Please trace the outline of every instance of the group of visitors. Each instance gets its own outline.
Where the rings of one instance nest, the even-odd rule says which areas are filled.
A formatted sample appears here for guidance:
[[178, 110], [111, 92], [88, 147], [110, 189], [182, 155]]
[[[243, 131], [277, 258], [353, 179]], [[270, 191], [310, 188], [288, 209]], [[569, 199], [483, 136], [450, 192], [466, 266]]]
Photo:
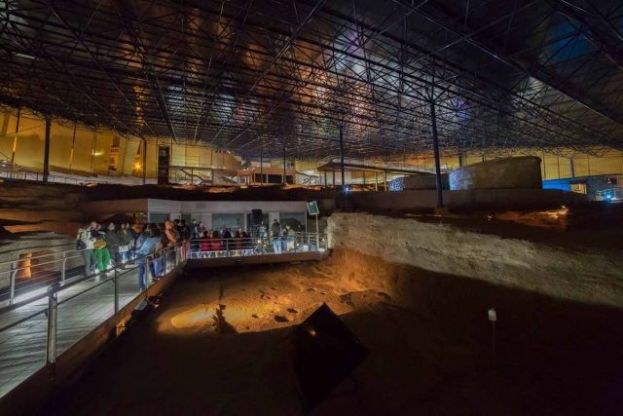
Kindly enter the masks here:
[[[145, 224], [113, 223], [101, 224], [94, 221], [79, 229], [76, 240], [76, 249], [81, 251], [84, 261], [84, 276], [98, 276], [104, 273], [112, 273], [115, 267], [134, 267], [138, 269], [139, 288], [143, 290], [148, 286], [150, 273], [154, 281], [165, 274], [167, 269], [167, 249], [178, 245], [180, 259], [188, 258], [191, 248], [196, 257], [242, 256], [260, 252], [273, 252], [277, 254], [295, 250], [296, 232], [290, 225], [282, 226], [276, 218], [268, 231], [263, 224], [253, 236], [248, 231], [236, 230], [233, 234], [230, 229], [224, 227], [220, 230], [206, 230], [201, 223], [194, 221], [189, 226], [184, 219], [166, 221], [161, 225], [153, 223]], [[260, 244], [255, 245], [257, 236]]]
[[247, 255], [252, 253], [254, 249], [253, 240], [247, 231], [236, 230], [233, 235], [228, 228], [224, 228], [220, 233], [218, 230], [204, 230], [199, 241], [199, 255], [196, 257], [219, 257], [226, 252], [233, 255]]
[[197, 253], [195, 257], [219, 257], [223, 255], [231, 256], [246, 255], [250, 255], [255, 252], [264, 253], [271, 252], [279, 254], [296, 250], [296, 238], [297, 230], [293, 227], [287, 224], [282, 226], [279, 220], [275, 219], [268, 230], [264, 224], [260, 224], [252, 233], [238, 229], [233, 235], [228, 228], [222, 228], [221, 231], [215, 230], [208, 230], [204, 231], [200, 234], [199, 243], [193, 246], [193, 252]]
[[167, 265], [167, 249], [179, 245], [181, 257], [185, 259], [189, 248], [190, 230], [184, 222], [178, 221], [166, 221], [162, 226], [158, 224], [133, 224], [125, 223], [118, 225], [112, 222], [105, 226], [94, 221], [88, 225], [79, 229], [76, 240], [76, 249], [81, 251], [84, 261], [84, 276], [98, 276], [102, 273], [111, 273], [115, 267], [138, 267], [139, 290], [144, 290], [148, 285], [149, 277], [145, 265], [149, 263], [149, 271], [153, 279], [157, 279], [166, 273]]
[[90, 276], [106, 272], [112, 270], [115, 265], [119, 263], [123, 263], [128, 261], [136, 239], [138, 235], [128, 222], [118, 225], [112, 222], [106, 225], [101, 224], [94, 221], [84, 227], [79, 229], [76, 240], [76, 249], [81, 250], [84, 261], [84, 271], [86, 276]]
[[289, 225], [282, 226], [276, 218], [271, 225], [270, 234], [271, 232], [271, 239], [274, 253], [280, 254], [284, 252], [291, 251], [295, 250], [296, 236], [296, 231]]
[[[289, 225], [282, 226], [276, 218], [268, 231], [262, 223], [253, 234], [243, 230], [237, 230], [232, 234], [231, 230], [225, 227], [220, 230], [202, 230], [192, 246], [193, 257], [203, 258], [212, 257], [250, 255], [256, 252], [266, 253], [271, 252], [278, 254], [295, 250], [296, 238], [296, 230]], [[197, 223], [193, 222], [192, 230], [194, 230]], [[191, 236], [195, 236], [195, 230], [191, 232]], [[201, 230], [200, 224], [197, 228]], [[266, 248], [263, 243], [267, 244]]]
[[[185, 258], [185, 253], [184, 248], [187, 244], [189, 233], [184, 235], [184, 230], [180, 228], [181, 224], [166, 220], [162, 228], [157, 224], [147, 224], [137, 238], [135, 252], [136, 257], [135, 263], [138, 268], [138, 274], [139, 288], [142, 292], [148, 286], [149, 282], [148, 271], [151, 275], [153, 280], [157, 280], [167, 272], [167, 262], [170, 258], [171, 248], [180, 245], [181, 256]], [[149, 269], [145, 268], [148, 263]]]

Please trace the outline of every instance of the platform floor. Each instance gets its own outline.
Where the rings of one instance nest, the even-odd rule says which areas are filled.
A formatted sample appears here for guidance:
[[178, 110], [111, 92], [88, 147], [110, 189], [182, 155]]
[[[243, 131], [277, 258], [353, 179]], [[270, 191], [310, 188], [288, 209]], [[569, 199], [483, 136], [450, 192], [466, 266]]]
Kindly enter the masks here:
[[[32, 317], [5, 331], [0, 331], [0, 398], [10, 391], [46, 364], [47, 322], [48, 300], [46, 296], [16, 308], [0, 313], [0, 329], [28, 317]], [[99, 285], [103, 281], [111, 277], [102, 275], [98, 278], [92, 278], [73, 285], [59, 292], [57, 357], [101, 323], [113, 315], [114, 310], [114, 286], [112, 280]], [[189, 269], [197, 266], [204, 267], [238, 266], [249, 264], [296, 262], [323, 259], [327, 253], [309, 252], [291, 253], [233, 257], [225, 257], [189, 260], [186, 265]], [[120, 273], [120, 309], [138, 295], [138, 272], [134, 267]], [[71, 297], [90, 288], [94, 288], [74, 298]], [[40, 287], [37, 291], [44, 295], [46, 288]], [[33, 292], [29, 292], [28, 296], [33, 296]]]
[[[31, 315], [36, 315], [28, 320], [0, 333], [0, 398], [46, 364], [47, 317], [48, 299], [44, 297], [17, 308], [0, 314], [0, 329]], [[57, 351], [59, 355], [93, 329], [112, 315], [114, 311], [114, 287], [112, 279], [97, 287], [106, 277], [88, 279], [59, 292]], [[127, 304], [139, 293], [137, 269], [129, 269], [120, 274], [120, 308]], [[93, 289], [64, 303], [63, 301], [93, 286]]]

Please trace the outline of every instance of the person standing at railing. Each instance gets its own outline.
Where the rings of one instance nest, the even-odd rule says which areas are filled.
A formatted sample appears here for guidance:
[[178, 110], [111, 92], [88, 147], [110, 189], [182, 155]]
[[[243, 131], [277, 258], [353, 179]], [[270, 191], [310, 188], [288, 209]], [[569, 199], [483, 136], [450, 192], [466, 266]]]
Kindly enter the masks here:
[[[165, 221], [165, 228], [164, 235], [162, 241], [162, 248], [165, 249], [176, 246], [180, 240], [180, 235], [176, 228], [174, 223], [170, 221]], [[166, 256], [167, 254], [166, 251], [162, 259], [162, 267], [166, 270]]]
[[147, 274], [146, 263], [149, 263], [149, 271], [152, 275], [152, 277], [157, 277], [154, 268], [154, 262], [149, 260], [149, 255], [153, 252], [160, 240], [160, 236], [154, 237], [153, 235], [151, 226], [148, 225], [143, 232], [138, 237], [136, 241], [136, 262], [138, 273], [138, 283], [140, 291], [144, 291], [148, 285], [148, 278]]
[[212, 233], [212, 236], [209, 243], [210, 256], [213, 257], [219, 257], [224, 248], [218, 231], [214, 230]]
[[190, 245], [191, 231], [190, 227], [187, 224], [185, 219], [181, 219], [180, 222], [179, 232], [180, 236], [180, 240], [182, 243], [180, 247], [181, 251], [181, 258], [183, 262], [187, 257]]
[[171, 246], [175, 246], [180, 240], [180, 235], [173, 222], [169, 221], [165, 221], [165, 234], [167, 242], [166, 245], [167, 247]]
[[105, 235], [105, 241], [111, 257], [113, 266], [120, 263], [120, 253], [119, 249], [121, 244], [114, 222], [110, 222], [106, 230]]
[[78, 230], [76, 242], [76, 249], [81, 251], [84, 263], [84, 272], [85, 276], [89, 276], [95, 274], [95, 266], [96, 262], [94, 250], [94, 246], [95, 238], [92, 237], [92, 232], [95, 227], [96, 222], [92, 222], [85, 227]]
[[281, 245], [281, 253], [283, 252], [287, 252], [288, 250], [288, 231], [287, 227], [288, 226], [284, 227], [281, 233], [281, 237], [280, 241]]
[[200, 255], [197, 257], [203, 258], [207, 257], [211, 247], [211, 238], [206, 230], [204, 232], [199, 243]]
[[155, 277], [160, 277], [166, 274], [166, 257], [167, 253], [166, 249], [167, 245], [167, 238], [161, 230], [161, 229], [157, 224], [153, 224], [151, 228], [151, 236], [159, 239], [157, 243], [154, 247], [151, 256], [153, 260], [153, 270]]
[[241, 234], [242, 242], [241, 247], [242, 245], [242, 255], [249, 255], [253, 254], [253, 249], [254, 245], [250, 235], [245, 231], [244, 230]]
[[286, 225], [286, 229], [287, 249], [289, 251], [297, 251], [295, 250], [296, 238], [296, 233], [294, 229], [294, 228], [289, 225]]
[[240, 251], [242, 247], [241, 235], [240, 230], [236, 230], [233, 237], [231, 244], [230, 250], [232, 250], [232, 255], [236, 256], [240, 256]]
[[129, 261], [131, 246], [133, 242], [133, 238], [130, 234], [129, 227], [130, 227], [128, 223], [123, 223], [117, 231], [118, 238], [120, 243], [119, 248], [120, 262], [125, 263]]
[[105, 232], [101, 229], [101, 225], [96, 223], [95, 230], [92, 231], [92, 235], [95, 239], [94, 245], [96, 262], [96, 266], [97, 270], [101, 273], [106, 271], [112, 269], [110, 253], [108, 249], [105, 237]]
[[136, 251], [138, 247], [138, 240], [140, 236], [145, 232], [146, 224], [136, 223], [132, 225], [128, 225], [128, 232], [132, 240], [130, 244], [130, 254], [129, 252], [130, 259], [136, 259]]
[[197, 239], [201, 238], [202, 234], [200, 229], [201, 224], [195, 219], [193, 219], [191, 223], [191, 239]]
[[195, 219], [193, 219], [190, 228], [191, 235], [190, 236], [190, 251], [195, 252], [200, 249], [200, 245], [199, 241], [203, 236], [203, 232], [200, 232], [200, 223]]
[[273, 250], [276, 254], [280, 254], [282, 250], [281, 233], [281, 226], [278, 220], [274, 218], [273, 224], [271, 224], [271, 234], [272, 240]]
[[222, 240], [223, 248], [226, 252], [225, 256], [230, 254], [229, 253], [232, 248], [232, 236], [231, 232], [229, 228], [225, 228], [222, 234]]

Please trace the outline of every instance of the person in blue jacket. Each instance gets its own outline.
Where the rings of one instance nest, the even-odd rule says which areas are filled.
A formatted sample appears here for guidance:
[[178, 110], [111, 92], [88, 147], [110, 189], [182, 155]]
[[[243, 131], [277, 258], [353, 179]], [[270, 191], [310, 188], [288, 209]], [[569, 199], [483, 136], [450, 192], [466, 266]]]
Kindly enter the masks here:
[[[138, 271], [138, 282], [140, 291], [144, 291], [148, 285], [148, 280], [147, 271], [145, 267], [145, 259], [154, 253], [160, 243], [160, 236], [154, 236], [153, 228], [149, 223], [138, 237], [136, 241], [136, 263]], [[154, 265], [154, 261], [153, 260], [149, 262], [149, 268], [153, 278], [156, 276]]]

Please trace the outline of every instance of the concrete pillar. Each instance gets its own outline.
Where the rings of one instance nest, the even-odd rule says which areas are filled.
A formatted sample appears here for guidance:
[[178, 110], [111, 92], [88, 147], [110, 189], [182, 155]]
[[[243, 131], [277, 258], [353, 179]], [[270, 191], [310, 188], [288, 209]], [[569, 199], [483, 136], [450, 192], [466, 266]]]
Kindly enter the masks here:
[[198, 215], [200, 216], [200, 220], [203, 224], [207, 231], [212, 229], [212, 213], [202, 212]]
[[45, 117], [45, 144], [44, 151], [43, 174], [43, 182], [47, 182], [49, 175], [49, 167], [50, 145], [50, 139], [51, 121], [51, 117]]

